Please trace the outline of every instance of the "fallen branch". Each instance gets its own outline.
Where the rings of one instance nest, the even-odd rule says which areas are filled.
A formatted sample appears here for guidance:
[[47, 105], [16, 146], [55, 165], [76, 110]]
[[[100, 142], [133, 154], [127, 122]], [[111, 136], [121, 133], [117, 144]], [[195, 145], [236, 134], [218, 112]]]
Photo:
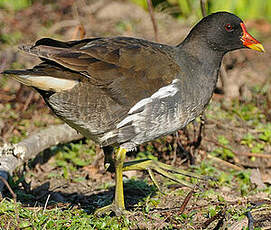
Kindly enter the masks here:
[[[39, 153], [46, 149], [59, 144], [81, 139], [83, 136], [73, 129], [65, 124], [51, 126], [45, 129], [35, 133], [25, 139], [17, 144], [6, 144], [0, 148], [0, 176], [7, 180], [8, 174], [12, 174], [14, 170], [25, 162], [36, 157]], [[2, 191], [4, 186], [2, 181], [0, 181], [0, 195]]]

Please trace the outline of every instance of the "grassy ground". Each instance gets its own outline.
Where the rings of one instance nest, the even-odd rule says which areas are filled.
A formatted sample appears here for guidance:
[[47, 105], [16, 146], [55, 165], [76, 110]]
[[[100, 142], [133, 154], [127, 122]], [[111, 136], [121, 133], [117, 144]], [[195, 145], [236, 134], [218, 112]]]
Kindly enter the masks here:
[[[125, 201], [129, 214], [124, 217], [106, 216], [97, 218], [93, 214], [96, 209], [111, 203], [114, 195], [114, 174], [105, 171], [99, 147], [89, 140], [84, 140], [54, 147], [45, 151], [19, 169], [8, 180], [17, 197], [15, 202], [9, 190], [5, 189], [0, 204], [0, 229], [220, 229], [241, 229], [253, 224], [255, 229], [271, 229], [271, 223], [271, 106], [270, 55], [247, 50], [235, 52], [224, 59], [228, 77], [224, 94], [215, 94], [205, 114], [206, 121], [202, 143], [199, 148], [194, 149], [193, 144], [199, 125], [199, 121], [189, 126], [186, 131], [179, 131], [179, 136], [169, 136], [141, 146], [138, 151], [128, 154], [128, 159], [143, 158], [148, 157], [192, 171], [200, 175], [214, 177], [206, 182], [185, 178], [198, 186], [193, 190], [174, 183], [157, 175], [162, 191], [158, 191], [144, 172], [130, 172], [125, 174]], [[42, 4], [38, 1], [26, 8], [16, 12], [9, 9], [0, 9], [0, 17], [3, 22], [0, 28], [1, 69], [30, 67], [39, 60], [17, 53], [16, 46], [21, 43], [30, 43], [41, 37], [54, 37], [66, 40], [79, 38], [78, 25], [83, 23], [87, 36], [125, 35], [142, 37], [153, 40], [153, 29], [148, 13], [126, 1], [118, 2], [98, 1], [94, 2], [80, 1], [72, 5], [72, 1], [61, 1], [57, 4]], [[37, 93], [6, 78], [0, 77], [0, 129], [1, 133], [0, 144], [7, 142], [16, 143], [36, 130], [61, 122], [52, 115]], [[172, 44], [180, 42], [190, 26], [180, 22], [163, 13], [157, 13], [159, 41]], [[254, 32], [258, 39], [262, 39], [266, 50], [271, 46], [270, 35], [270, 26], [267, 22], [248, 21], [247, 24], [254, 28]], [[186, 161], [178, 146], [178, 140], [192, 154], [196, 164]]]

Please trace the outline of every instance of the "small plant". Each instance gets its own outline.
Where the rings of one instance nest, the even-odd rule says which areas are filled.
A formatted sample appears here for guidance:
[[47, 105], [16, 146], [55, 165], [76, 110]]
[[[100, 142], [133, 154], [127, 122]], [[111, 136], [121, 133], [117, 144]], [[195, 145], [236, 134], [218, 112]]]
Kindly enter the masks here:
[[78, 168], [89, 165], [93, 159], [96, 153], [93, 145], [91, 145], [90, 141], [89, 143], [85, 145], [84, 145], [81, 140], [79, 143], [70, 143], [70, 144], [59, 147], [55, 150], [57, 151], [56, 157], [55, 164], [63, 169], [63, 177], [67, 179], [68, 179], [70, 174], [69, 172], [76, 171]]
[[267, 123], [264, 127], [259, 129], [260, 133], [261, 132], [263, 133], [259, 134], [258, 138], [263, 141], [267, 143], [271, 144], [271, 123]]
[[29, 7], [32, 3], [32, 1], [30, 0], [0, 0], [0, 8], [4, 8], [9, 10], [16, 11]]
[[234, 158], [234, 154], [230, 149], [229, 143], [228, 139], [226, 137], [222, 136], [218, 136], [218, 141], [222, 146], [229, 147], [229, 148], [225, 148], [221, 147], [216, 148], [212, 153], [217, 156], [219, 156], [223, 159], [225, 160]]

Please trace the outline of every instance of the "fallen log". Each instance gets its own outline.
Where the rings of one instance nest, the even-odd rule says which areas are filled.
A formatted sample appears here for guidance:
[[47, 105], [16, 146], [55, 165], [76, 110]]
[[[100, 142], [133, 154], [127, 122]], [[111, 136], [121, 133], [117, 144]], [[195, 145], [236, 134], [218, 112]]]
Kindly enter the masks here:
[[[65, 143], [83, 138], [83, 136], [69, 126], [65, 124], [59, 125], [54, 125], [34, 133], [20, 142], [16, 144], [12, 144], [8, 143], [1, 147], [0, 148], [0, 174], [6, 181], [8, 178], [8, 174], [12, 175], [13, 171], [20, 166], [25, 162], [36, 157], [39, 153], [46, 149], [56, 145]], [[2, 192], [5, 185], [1, 180], [0, 183], [0, 196]]]

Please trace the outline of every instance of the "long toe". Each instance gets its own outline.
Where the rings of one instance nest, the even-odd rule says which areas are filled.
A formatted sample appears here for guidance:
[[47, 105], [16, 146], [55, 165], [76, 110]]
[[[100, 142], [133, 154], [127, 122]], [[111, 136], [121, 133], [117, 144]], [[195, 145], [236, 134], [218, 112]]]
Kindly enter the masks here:
[[129, 213], [127, 210], [119, 208], [120, 207], [116, 207], [118, 206], [113, 202], [112, 204], [102, 207], [96, 210], [94, 214], [95, 216], [99, 216], [110, 215], [112, 213], [113, 213], [117, 216], [128, 215], [130, 215], [130, 211]]
[[158, 188], [160, 190], [157, 182], [155, 178], [154, 179], [153, 171], [157, 172], [157, 173], [174, 181], [183, 185], [191, 188], [196, 187], [182, 177], [190, 177], [195, 178], [201, 180], [205, 180], [205, 178], [201, 177], [197, 174], [180, 169], [173, 166], [168, 165], [155, 160], [147, 159], [142, 159], [144, 160], [140, 160], [127, 162], [124, 163], [123, 171], [138, 170], [147, 170], [151, 178], [154, 183]]

